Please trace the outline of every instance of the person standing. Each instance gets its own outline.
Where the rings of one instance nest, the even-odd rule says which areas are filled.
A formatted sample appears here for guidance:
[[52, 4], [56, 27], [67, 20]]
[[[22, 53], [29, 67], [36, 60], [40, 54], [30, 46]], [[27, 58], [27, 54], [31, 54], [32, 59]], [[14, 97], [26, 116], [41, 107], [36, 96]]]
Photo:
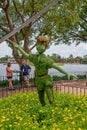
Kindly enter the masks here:
[[29, 75], [31, 71], [31, 68], [28, 64], [27, 66], [27, 61], [28, 60], [24, 59], [22, 61], [22, 66], [20, 67], [21, 75], [23, 76], [23, 80], [25, 83], [26, 87], [30, 87], [29, 79]]
[[9, 84], [9, 90], [12, 90], [10, 89], [14, 90], [14, 88], [12, 82], [13, 71], [11, 66], [11, 62], [8, 62], [7, 65], [6, 69], [6, 73]]

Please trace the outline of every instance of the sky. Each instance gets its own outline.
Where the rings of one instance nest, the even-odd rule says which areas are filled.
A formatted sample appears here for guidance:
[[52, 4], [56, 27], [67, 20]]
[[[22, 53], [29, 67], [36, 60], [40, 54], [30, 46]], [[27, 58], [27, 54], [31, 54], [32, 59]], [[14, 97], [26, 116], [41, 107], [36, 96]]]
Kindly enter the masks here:
[[[81, 43], [77, 46], [74, 45], [76, 44], [66, 45], [65, 44], [59, 45], [51, 45], [49, 49], [46, 50], [45, 54], [49, 55], [53, 55], [51, 54], [55, 53], [61, 56], [62, 57], [66, 58], [70, 56], [71, 53], [73, 56], [74, 57], [79, 56], [84, 57], [82, 56], [87, 55], [87, 44], [85, 43]], [[8, 45], [4, 42], [0, 44], [0, 57], [3, 57], [7, 55], [10, 56], [12, 56], [12, 50], [7, 46]], [[36, 49], [32, 49], [34, 50], [31, 52], [36, 53]]]

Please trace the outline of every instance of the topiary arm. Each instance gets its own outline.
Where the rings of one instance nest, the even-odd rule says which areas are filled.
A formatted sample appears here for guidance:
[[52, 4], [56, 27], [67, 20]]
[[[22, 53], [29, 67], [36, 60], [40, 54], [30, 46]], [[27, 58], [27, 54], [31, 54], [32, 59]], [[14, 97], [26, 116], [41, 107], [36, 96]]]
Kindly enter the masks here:
[[52, 68], [53, 68], [66, 75], [67, 75], [68, 79], [70, 79], [72, 77], [77, 79], [77, 76], [71, 73], [65, 71], [65, 70], [58, 66], [54, 63], [52, 64]]
[[29, 54], [24, 51], [17, 43], [14, 43], [13, 46], [17, 48], [22, 54], [25, 58], [29, 58]]

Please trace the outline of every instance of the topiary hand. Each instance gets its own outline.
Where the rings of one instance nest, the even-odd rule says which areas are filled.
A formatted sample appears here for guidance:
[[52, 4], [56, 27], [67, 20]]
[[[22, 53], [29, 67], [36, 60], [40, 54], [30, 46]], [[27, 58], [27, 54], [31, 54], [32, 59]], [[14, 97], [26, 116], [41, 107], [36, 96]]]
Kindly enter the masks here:
[[79, 78], [75, 75], [76, 74], [69, 73], [67, 75], [68, 79], [74, 79], [72, 78], [77, 79]]

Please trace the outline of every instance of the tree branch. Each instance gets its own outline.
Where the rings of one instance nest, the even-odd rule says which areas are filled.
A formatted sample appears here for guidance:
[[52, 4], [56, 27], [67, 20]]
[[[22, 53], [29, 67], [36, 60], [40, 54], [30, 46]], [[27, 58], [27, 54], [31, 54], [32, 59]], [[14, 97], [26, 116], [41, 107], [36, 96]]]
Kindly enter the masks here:
[[8, 39], [6, 41], [11, 44], [15, 44], [14, 43], [12, 40]]
[[[25, 28], [25, 33], [24, 46], [24, 51], [25, 49], [27, 53], [28, 52], [31, 50], [28, 48], [29, 40], [29, 35], [30, 29], [33, 23], [34, 25], [34, 22], [33, 22], [29, 24], [28, 27]], [[35, 13], [34, 6], [34, 0], [32, 0], [32, 2], [31, 6], [32, 10], [31, 12], [30, 19], [34, 14]]]
[[69, 33], [75, 38], [80, 38], [77, 40], [87, 41], [87, 39], [83, 36], [85, 35], [81, 35], [74, 32]]
[[9, 15], [7, 10], [5, 10], [5, 12], [8, 23], [9, 26], [11, 31], [12, 31], [14, 27], [13, 26], [12, 20], [10, 16], [11, 15]]
[[[24, 9], [25, 0], [23, 0], [22, 3], [22, 11]], [[24, 12], [22, 12], [22, 13], [23, 13]]]
[[1, 28], [4, 32], [9, 33], [10, 31], [2, 26], [0, 26], [0, 30]]
[[[13, 53], [13, 55], [15, 59], [17, 62], [17, 63], [21, 64], [21, 59], [19, 55], [18, 50], [12, 45]], [[15, 44], [12, 40], [9, 39], [5, 40], [11, 44]]]
[[3, 6], [1, 2], [0, 3], [0, 8], [3, 8]]
[[22, 14], [18, 9], [16, 5], [16, 4], [15, 0], [13, 0], [13, 3], [16, 11], [19, 15], [20, 16], [23, 23], [25, 22], [24, 19], [23, 15]]
[[9, 0], [7, 0], [7, 3], [5, 7], [7, 9], [9, 6], [9, 2], [10, 4]]
[[[8, 12], [8, 7], [9, 7], [9, 1], [8, 2], [7, 8], [4, 8], [4, 11], [6, 15], [7, 21], [8, 22], [9, 30], [12, 31], [14, 28], [12, 20]], [[12, 41], [18, 42], [18, 40], [16, 34], [11, 37]], [[6, 31], [5, 29], [4, 31]], [[4, 28], [3, 28], [4, 29]], [[16, 50], [15, 51], [16, 51]], [[17, 53], [17, 52], [16, 53]]]
[[87, 20], [85, 18], [87, 17], [83, 18], [82, 16], [79, 17], [87, 23]]
[[31, 51], [37, 44], [38, 43], [34, 44], [35, 45], [28, 50]]
[[[10, 4], [9, 0], [5, 1], [5, 0], [4, 1], [0, 2], [0, 8], [4, 9], [3, 10], [8, 8], [9, 6], [9, 2]], [[3, 2], [3, 4], [1, 3]], [[6, 2], [7, 2], [7, 3], [6, 4]]]
[[35, 11], [34, 4], [34, 0], [32, 0], [31, 7], [32, 9], [31, 14], [31, 18], [36, 12]]
[[26, 52], [29, 52], [28, 43], [29, 45], [29, 35], [31, 24], [31, 22], [29, 26], [25, 28], [25, 33], [24, 46], [24, 50], [26, 50]]
[[[10, 16], [8, 12], [9, 4], [9, 0], [8, 1], [8, 3], [7, 8], [4, 8], [4, 12], [5, 12], [8, 24], [9, 28], [10, 31], [14, 30], [13, 22], [11, 17]], [[16, 34], [12, 36], [11, 39], [16, 42], [18, 43], [18, 39], [17, 34]]]
[[84, 27], [84, 24], [80, 24], [79, 22], [79, 24], [86, 32], [87, 30], [87, 28]]

